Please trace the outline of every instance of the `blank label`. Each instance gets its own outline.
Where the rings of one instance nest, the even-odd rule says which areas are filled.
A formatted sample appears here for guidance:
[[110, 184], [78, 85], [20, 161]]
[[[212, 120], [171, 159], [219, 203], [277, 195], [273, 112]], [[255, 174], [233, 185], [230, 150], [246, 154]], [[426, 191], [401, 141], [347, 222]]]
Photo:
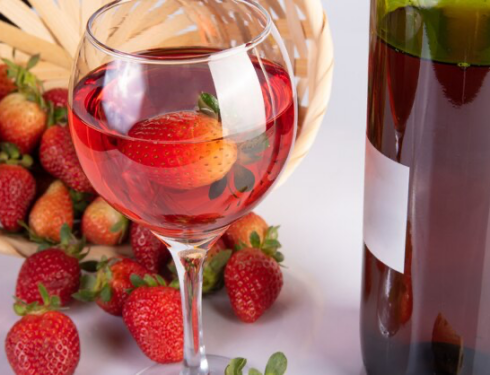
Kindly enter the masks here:
[[390, 159], [378, 151], [367, 138], [366, 145], [365, 187], [364, 194], [364, 242], [369, 249], [378, 259], [391, 268], [399, 272], [404, 273], [406, 237], [408, 202], [409, 192], [409, 168]]

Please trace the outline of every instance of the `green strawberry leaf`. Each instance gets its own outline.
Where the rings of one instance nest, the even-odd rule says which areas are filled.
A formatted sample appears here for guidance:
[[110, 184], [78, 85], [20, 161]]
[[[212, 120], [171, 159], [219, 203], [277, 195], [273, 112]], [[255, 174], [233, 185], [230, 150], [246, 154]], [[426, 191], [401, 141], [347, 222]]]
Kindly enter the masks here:
[[166, 286], [166, 282], [164, 278], [161, 276], [157, 274], [154, 275], [156, 276], [154, 276], [158, 283], [158, 285], [162, 286]]
[[100, 297], [103, 303], [108, 303], [111, 301], [112, 297], [112, 289], [110, 285], [109, 284], [105, 284], [100, 293]]
[[146, 285], [151, 287], [155, 287], [159, 286], [159, 285], [156, 279], [151, 275], [150, 274], [146, 274], [143, 279], [144, 280]]
[[59, 296], [55, 295], [53, 295], [50, 300], [50, 306], [54, 307], [55, 308], [59, 308], [61, 305], [61, 300]]
[[85, 289], [84, 290], [80, 290], [72, 295], [72, 297], [76, 300], [87, 303], [92, 302], [94, 301], [98, 294], [99, 293], [97, 293], [91, 290]]
[[236, 358], [231, 360], [227, 367], [225, 371], [225, 375], [243, 375], [242, 369], [246, 366], [247, 360], [243, 358]]
[[250, 243], [252, 247], [261, 249], [261, 242], [260, 237], [256, 231], [253, 231], [250, 235]]
[[39, 283], [38, 285], [38, 289], [44, 304], [45, 305], [49, 305], [50, 303], [50, 297], [49, 293], [46, 288], [42, 283]]
[[220, 113], [219, 103], [216, 97], [211, 94], [207, 93], [203, 93], [199, 96], [198, 103], [199, 110], [209, 116], [217, 118], [219, 117]]
[[134, 274], [133, 273], [130, 277], [131, 284], [136, 288], [145, 286], [147, 285], [145, 281], [138, 275]]
[[173, 288], [177, 290], [180, 290], [180, 284], [178, 279], [174, 279], [174, 281], [173, 279], [169, 285], [169, 287]]
[[36, 66], [37, 64], [40, 60], [40, 54], [36, 54], [31, 57], [27, 63], [26, 68], [26, 70], [29, 70]]
[[265, 375], [282, 375], [286, 372], [287, 368], [287, 359], [283, 353], [281, 352], [277, 352], [271, 356], [267, 364], [265, 372]]
[[226, 188], [228, 181], [228, 174], [221, 179], [211, 184], [210, 186], [208, 195], [210, 200], [213, 200], [217, 198], [222, 195], [222, 194]]
[[80, 280], [80, 289], [83, 290], [94, 290], [96, 286], [97, 282], [97, 278], [95, 275], [91, 274], [83, 274]]
[[90, 203], [93, 194], [89, 193], [84, 193], [76, 191], [72, 189], [70, 189], [69, 193], [73, 204], [75, 216], [77, 218], [81, 218], [83, 213]]
[[270, 226], [266, 231], [265, 238], [268, 239], [273, 240], [277, 240], [279, 235], [278, 229], [279, 231], [280, 226]]
[[65, 246], [69, 244], [72, 238], [72, 234], [70, 226], [66, 223], [64, 223], [61, 228], [60, 231], [60, 237], [61, 241], [60, 244]]
[[236, 190], [242, 193], [250, 191], [254, 188], [255, 182], [255, 175], [248, 169], [238, 164], [233, 167], [234, 173], [234, 183]]
[[16, 303], [13, 305], [14, 311], [18, 316], [22, 316], [26, 315], [27, 309], [25, 304], [20, 304]]
[[262, 373], [257, 370], [253, 368], [249, 370], [248, 375], [262, 375]]
[[278, 240], [270, 239], [266, 239], [263, 244], [262, 247], [265, 248], [269, 248], [276, 249], [281, 247], [282, 246], [280, 242]]
[[284, 253], [282, 253], [278, 251], [276, 252], [271, 256], [279, 263], [283, 262], [285, 258], [283, 254]]
[[209, 261], [208, 267], [215, 272], [221, 272], [225, 267], [232, 254], [232, 250], [224, 250], [214, 255], [210, 262]]

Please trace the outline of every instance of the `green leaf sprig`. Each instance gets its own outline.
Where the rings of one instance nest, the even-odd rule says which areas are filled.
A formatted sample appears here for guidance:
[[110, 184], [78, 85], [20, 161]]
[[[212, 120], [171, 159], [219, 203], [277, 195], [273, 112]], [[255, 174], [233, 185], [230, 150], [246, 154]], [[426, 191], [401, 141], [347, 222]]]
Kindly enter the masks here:
[[[285, 355], [281, 352], [277, 352], [272, 355], [268, 361], [267, 365], [264, 373], [263, 373], [256, 369], [252, 368], [248, 371], [248, 375], [282, 375], [286, 373], [287, 367], [287, 359]], [[236, 358], [231, 360], [225, 371], [225, 375], [244, 375], [243, 371], [247, 363], [247, 360], [243, 358]]]

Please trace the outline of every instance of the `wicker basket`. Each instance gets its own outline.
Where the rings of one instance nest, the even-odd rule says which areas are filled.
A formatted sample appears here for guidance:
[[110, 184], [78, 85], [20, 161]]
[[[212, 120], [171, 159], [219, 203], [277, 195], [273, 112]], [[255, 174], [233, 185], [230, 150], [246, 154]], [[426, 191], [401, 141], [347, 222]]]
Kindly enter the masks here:
[[[295, 71], [299, 104], [299, 132], [293, 152], [279, 184], [283, 183], [291, 174], [308, 152], [312, 145], [323, 119], [330, 96], [333, 68], [333, 48], [328, 20], [322, 8], [321, 0], [258, 0], [272, 15], [278, 29], [284, 40]], [[110, 1], [106, 0], [28, 0], [35, 11], [20, 0], [0, 0], [0, 13], [14, 25], [0, 21], [0, 57], [11, 58], [14, 48], [16, 62], [21, 63], [26, 62], [31, 55], [41, 54], [41, 61], [33, 70], [43, 81], [46, 88], [67, 86], [73, 58], [88, 19], [96, 10]], [[0, 253], [25, 256], [32, 254], [36, 249], [36, 245], [24, 239], [13, 236], [0, 235]], [[116, 248], [93, 246], [91, 253], [91, 258], [98, 258], [102, 254], [127, 253], [131, 250], [126, 245]]]

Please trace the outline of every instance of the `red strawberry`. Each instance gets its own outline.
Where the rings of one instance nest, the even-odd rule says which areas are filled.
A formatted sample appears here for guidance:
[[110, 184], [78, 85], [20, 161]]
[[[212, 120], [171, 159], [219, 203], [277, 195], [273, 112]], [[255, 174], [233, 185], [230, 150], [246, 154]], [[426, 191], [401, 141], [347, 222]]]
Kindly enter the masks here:
[[37, 144], [46, 127], [47, 119], [47, 114], [45, 111], [45, 104], [41, 94], [41, 82], [29, 70], [35, 66], [39, 60], [39, 56], [35, 55], [27, 63], [26, 67], [19, 66], [8, 60], [3, 60], [7, 65], [7, 73], [9, 77], [14, 77], [15, 81], [14, 83], [18, 92], [12, 93], [3, 98], [0, 102], [0, 139], [15, 144], [22, 153], [30, 153]]
[[139, 140], [124, 139], [118, 145], [121, 152], [134, 161], [150, 168], [152, 174], [157, 178], [159, 184], [178, 189], [192, 189], [208, 185], [221, 179], [229, 172], [237, 158], [237, 147], [234, 141], [224, 139], [221, 125], [218, 120], [199, 112], [184, 111], [167, 114], [137, 123], [130, 130], [128, 135]]
[[14, 81], [9, 77], [7, 72], [8, 68], [8, 66], [4, 64], [0, 65], [0, 100], [3, 100], [2, 99], [13, 91], [14, 91], [16, 87]]
[[21, 268], [17, 279], [16, 292], [16, 297], [28, 303], [37, 302], [42, 303], [42, 298], [38, 291], [38, 284], [41, 283], [46, 287], [50, 295], [55, 295], [59, 297], [62, 305], [68, 304], [72, 298], [72, 294], [78, 291], [80, 284], [81, 271], [79, 261], [85, 257], [87, 253], [82, 252], [84, 245], [84, 241], [77, 241], [75, 237], [71, 234], [69, 227], [65, 225], [61, 231], [60, 236], [62, 240], [58, 247], [51, 247], [36, 253], [27, 258], [24, 262]]
[[46, 127], [47, 116], [38, 103], [28, 100], [25, 95], [18, 93], [12, 93], [0, 101], [0, 138], [5, 141], [15, 144], [22, 153], [30, 153], [37, 144]]
[[128, 223], [128, 219], [111, 206], [101, 197], [97, 197], [86, 209], [82, 218], [82, 232], [88, 241], [100, 245], [112, 246], [120, 244], [124, 239], [126, 234]]
[[244, 245], [250, 248], [251, 244], [249, 240], [253, 231], [257, 233], [261, 241], [264, 239], [268, 226], [264, 219], [258, 215], [252, 212], [251, 212], [233, 223], [226, 232], [223, 237], [226, 243], [231, 249], [234, 249], [238, 246]]
[[283, 278], [281, 269], [277, 261], [260, 250], [255, 248], [247, 248], [236, 252], [231, 258], [226, 266], [224, 278], [226, 289], [235, 313], [243, 322], [250, 323], [255, 322], [265, 311], [269, 309], [278, 297], [283, 285]]
[[65, 88], [54, 88], [45, 92], [43, 96], [45, 101], [50, 102], [52, 102], [55, 107], [67, 107], [68, 105], [68, 90]]
[[61, 227], [66, 223], [71, 229], [73, 226], [73, 219], [74, 213], [72, 201], [68, 190], [62, 182], [58, 180], [53, 182], [45, 193], [36, 202], [29, 215], [29, 226], [36, 235], [55, 242], [60, 242], [60, 233]]
[[203, 285], [202, 289], [204, 294], [216, 291], [222, 288], [224, 284], [223, 276], [225, 267], [233, 251], [227, 249], [226, 245], [222, 239], [219, 239], [217, 243], [208, 251], [204, 264], [203, 275]]
[[[109, 260], [103, 259], [97, 266], [97, 277], [85, 276], [83, 288], [73, 296], [81, 301], [88, 302], [95, 300], [102, 309], [111, 314], [117, 316], [121, 316], [124, 305], [129, 295], [128, 292], [133, 286], [130, 280], [131, 275], [136, 275], [142, 277], [150, 273], [150, 272], [138, 263], [128, 258], [114, 258]], [[87, 287], [89, 284], [91, 288]]]
[[170, 287], [158, 285], [155, 281], [151, 283], [151, 278], [145, 277], [145, 281], [151, 286], [139, 286], [131, 293], [123, 308], [123, 319], [131, 334], [144, 354], [154, 361], [162, 364], [181, 361], [183, 358], [183, 321], [180, 294], [177, 290]]
[[28, 305], [19, 301], [15, 307], [16, 312], [23, 317], [8, 332], [5, 343], [6, 354], [11, 367], [17, 375], [47, 374], [52, 375], [73, 375], [80, 359], [80, 340], [76, 327], [70, 318], [55, 310], [60, 303], [56, 297], [49, 297], [48, 292], [40, 284], [39, 288], [44, 298], [44, 306]]
[[149, 229], [136, 223], [132, 223], [130, 231], [130, 240], [134, 255], [140, 264], [141, 264], [151, 272], [154, 273], [160, 273], [170, 259], [170, 253], [165, 245], [159, 240], [156, 237]]
[[94, 191], [91, 185], [82, 169], [73, 145], [69, 129], [62, 126], [56, 125], [47, 129], [42, 136], [39, 152], [39, 156], [40, 162], [44, 169], [52, 175], [61, 180], [68, 186], [77, 191], [82, 192], [93, 193]]
[[3, 227], [9, 231], [18, 231], [20, 228], [19, 221], [25, 220], [27, 211], [34, 199], [36, 188], [36, 184], [34, 179], [30, 172], [21, 166], [17, 165], [0, 165], [0, 221]]

